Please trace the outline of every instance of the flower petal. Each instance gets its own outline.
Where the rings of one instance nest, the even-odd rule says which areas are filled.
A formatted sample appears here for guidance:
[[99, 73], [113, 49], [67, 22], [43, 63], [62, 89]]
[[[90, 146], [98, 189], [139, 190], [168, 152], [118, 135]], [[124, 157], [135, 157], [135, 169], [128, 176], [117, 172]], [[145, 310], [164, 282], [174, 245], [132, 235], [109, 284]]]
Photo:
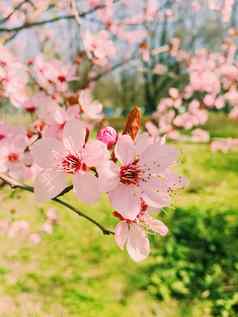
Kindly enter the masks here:
[[147, 148], [147, 147], [153, 143], [153, 141], [152, 137], [150, 137], [148, 133], [142, 133], [137, 136], [135, 145], [136, 149], [136, 153], [139, 155], [141, 155]]
[[94, 203], [100, 198], [100, 194], [99, 187], [98, 178], [95, 177], [95, 176], [88, 173], [79, 173], [74, 176], [73, 183], [74, 187], [74, 191], [78, 198], [84, 202], [89, 204]]
[[146, 237], [145, 233], [141, 227], [136, 224], [131, 224], [130, 226], [128, 239], [127, 244], [127, 249], [128, 253], [133, 260], [137, 262], [139, 262], [145, 259], [149, 254], [150, 250], [150, 246], [148, 238]]
[[66, 123], [63, 132], [63, 142], [68, 151], [72, 153], [79, 152], [82, 148], [85, 142], [86, 134], [86, 129], [85, 124], [81, 121], [77, 119], [72, 119]]
[[142, 195], [141, 195], [144, 200], [150, 207], [159, 208], [165, 207], [169, 205], [170, 199], [169, 195], [167, 191], [162, 191], [158, 190], [155, 188], [151, 187], [151, 184], [147, 183], [141, 183], [141, 187], [143, 191], [142, 190]]
[[115, 240], [120, 249], [124, 249], [125, 244], [128, 238], [129, 231], [129, 227], [127, 223], [125, 222], [122, 222], [118, 223], [115, 229]]
[[83, 152], [83, 160], [86, 164], [88, 166], [92, 167], [92, 166], [96, 167], [102, 165], [109, 157], [109, 153], [105, 144], [100, 141], [96, 140], [91, 140], [86, 144], [85, 149]]
[[149, 228], [151, 230], [163, 236], [167, 235], [168, 231], [168, 228], [163, 222], [153, 218], [148, 215], [147, 215], [143, 217], [143, 219], [146, 224]]
[[167, 170], [163, 175], [165, 178], [166, 185], [172, 189], [184, 188], [185, 187], [188, 185], [188, 179], [185, 177], [180, 176], [174, 173], [173, 171]]
[[140, 192], [138, 188], [138, 187], [132, 185], [128, 186], [123, 184], [119, 184], [116, 188], [116, 189], [110, 192], [109, 193], [109, 197], [111, 201], [112, 207], [117, 211], [125, 218], [132, 220], [134, 220], [139, 213], [140, 211]]
[[43, 202], [51, 199], [57, 196], [58, 195], [65, 189], [66, 185], [66, 179], [64, 173], [60, 172], [56, 172], [56, 171], [51, 169], [48, 169], [44, 170], [39, 174], [35, 180], [34, 185], [34, 190], [36, 197], [37, 201]]
[[116, 143], [115, 150], [115, 154], [118, 160], [124, 164], [127, 164], [133, 161], [135, 157], [136, 152], [135, 151], [135, 146], [133, 141], [129, 135], [120, 135], [118, 138], [117, 145]]
[[64, 147], [61, 142], [53, 138], [43, 138], [35, 143], [31, 148], [31, 150], [34, 162], [35, 163], [40, 166], [40, 167], [45, 168], [55, 167], [59, 158], [63, 156], [64, 151]]
[[114, 190], [118, 185], [120, 181], [119, 174], [119, 168], [116, 164], [111, 161], [107, 161], [104, 165], [100, 166], [97, 170], [99, 175], [99, 183], [100, 191], [103, 192], [108, 192]]
[[146, 148], [146, 151], [143, 152], [140, 159], [140, 163], [146, 167], [152, 168], [152, 172], [158, 172], [158, 173], [163, 171], [176, 162], [178, 154], [178, 151], [174, 148], [168, 145], [157, 142], [157, 143], [151, 145]]

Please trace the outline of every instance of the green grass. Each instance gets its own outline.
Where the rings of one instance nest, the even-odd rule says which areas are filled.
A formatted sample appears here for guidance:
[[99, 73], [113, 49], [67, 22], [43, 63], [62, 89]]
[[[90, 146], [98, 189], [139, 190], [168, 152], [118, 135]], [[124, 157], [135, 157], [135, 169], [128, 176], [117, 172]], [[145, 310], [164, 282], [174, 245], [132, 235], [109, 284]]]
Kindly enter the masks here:
[[232, 137], [234, 138], [238, 138], [238, 121], [229, 119], [228, 116], [222, 113], [210, 113], [209, 115], [209, 119], [207, 123], [204, 128], [207, 129], [210, 133], [211, 137], [224, 138]]

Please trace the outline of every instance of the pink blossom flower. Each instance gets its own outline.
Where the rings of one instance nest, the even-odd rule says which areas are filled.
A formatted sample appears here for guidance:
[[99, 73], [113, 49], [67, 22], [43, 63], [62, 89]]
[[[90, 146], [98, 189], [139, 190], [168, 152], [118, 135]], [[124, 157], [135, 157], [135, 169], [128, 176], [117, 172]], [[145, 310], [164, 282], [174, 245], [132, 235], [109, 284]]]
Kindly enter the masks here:
[[66, 109], [59, 106], [56, 101], [49, 97], [44, 94], [38, 94], [35, 98], [35, 106], [38, 107], [37, 112], [38, 117], [41, 119], [44, 124], [40, 132], [45, 137], [52, 137], [57, 138], [61, 140], [64, 127], [67, 121], [74, 119], [80, 119], [80, 109], [78, 105], [72, 106]]
[[97, 135], [97, 139], [106, 144], [108, 148], [109, 149], [110, 149], [116, 144], [117, 140], [117, 133], [115, 129], [111, 127], [105, 127], [98, 131]]
[[182, 179], [176, 177], [169, 169], [176, 161], [177, 157], [177, 151], [173, 148], [160, 142], [152, 143], [153, 139], [146, 134], [139, 135], [135, 142], [131, 138], [129, 135], [125, 135], [119, 136], [115, 149], [115, 155], [119, 162], [119, 166], [112, 162], [108, 162], [103, 166], [98, 169], [100, 186], [102, 191], [107, 191], [113, 208], [119, 212], [124, 217], [134, 221], [140, 211], [141, 198], [148, 205], [155, 208], [159, 208], [167, 206], [169, 202], [169, 194], [170, 190], [180, 185]]
[[3, 90], [3, 94], [11, 101], [12, 105], [18, 108], [21, 108], [24, 101], [28, 98], [27, 91], [27, 85], [29, 78], [26, 66], [19, 62], [11, 53], [7, 48], [0, 46], [0, 77], [1, 83]]
[[206, 95], [203, 100], [203, 101], [207, 107], [211, 108], [212, 107], [215, 105], [215, 99], [216, 97], [212, 95]]
[[179, 98], [179, 92], [177, 88], [173, 88], [173, 87], [169, 89], [169, 95], [174, 99], [175, 99]]
[[87, 31], [82, 34], [82, 36], [85, 49], [89, 58], [93, 60], [94, 63], [100, 66], [106, 66], [112, 57], [113, 59], [116, 54], [116, 49], [113, 43], [110, 38], [109, 33], [105, 31], [101, 31], [97, 33], [92, 34], [91, 32]]
[[59, 60], [55, 59], [49, 60], [47, 61], [41, 54], [35, 58], [33, 65], [33, 74], [40, 86], [46, 90], [50, 95], [54, 95], [58, 93], [61, 93], [66, 91], [68, 87], [68, 82], [74, 79], [75, 73], [75, 68], [71, 65], [65, 64]]
[[86, 117], [86, 118], [93, 119], [101, 119], [102, 117], [102, 111], [103, 107], [101, 103], [95, 100], [93, 100], [90, 91], [87, 89], [81, 91], [79, 97], [79, 102], [80, 106]]
[[27, 169], [24, 163], [24, 157], [25, 153], [24, 153], [27, 146], [27, 141], [26, 137], [24, 133], [17, 133], [15, 134], [11, 134], [7, 137], [1, 142], [0, 153], [0, 171], [6, 173], [7, 173], [11, 176], [17, 179], [24, 179], [26, 176]]
[[143, 260], [148, 256], [150, 251], [150, 247], [149, 240], [145, 232], [154, 232], [164, 236], [168, 233], [168, 229], [166, 225], [162, 222], [150, 216], [146, 204], [142, 202], [140, 212], [136, 218], [132, 221], [123, 217], [120, 213], [114, 211], [114, 215], [121, 220], [117, 225], [115, 229], [115, 240], [118, 246], [122, 249], [126, 248], [130, 256], [134, 261], [139, 262]]
[[63, 137], [61, 142], [53, 138], [44, 138], [35, 143], [32, 147], [32, 151], [34, 162], [42, 168], [42, 169], [35, 181], [34, 186], [36, 196], [39, 201], [45, 201], [53, 198], [62, 192], [66, 186], [66, 175], [73, 175], [73, 179], [74, 191], [78, 197], [78, 198], [87, 203], [92, 203], [98, 200], [100, 194], [99, 189], [98, 178], [92, 172], [90, 168], [101, 166], [108, 157], [108, 153], [105, 144], [97, 140], [93, 140], [86, 143], [86, 139], [87, 131], [85, 126], [80, 120], [74, 119], [66, 123], [63, 132]]

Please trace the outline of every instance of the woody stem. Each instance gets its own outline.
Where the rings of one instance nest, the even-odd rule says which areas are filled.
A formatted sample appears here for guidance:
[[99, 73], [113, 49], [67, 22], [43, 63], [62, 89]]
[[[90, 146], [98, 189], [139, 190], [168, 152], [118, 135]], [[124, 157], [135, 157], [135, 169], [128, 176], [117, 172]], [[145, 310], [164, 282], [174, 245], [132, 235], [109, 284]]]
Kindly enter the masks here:
[[[65, 190], [56, 197], [51, 200], [69, 209], [75, 213], [79, 216], [87, 220], [95, 225], [101, 230], [103, 234], [108, 235], [114, 234], [114, 232], [109, 229], [106, 228], [94, 219], [83, 212], [77, 208], [66, 202], [60, 199], [59, 197], [70, 191], [72, 188], [72, 186], [68, 186]], [[12, 190], [17, 189], [21, 189], [21, 190], [29, 192], [34, 193], [34, 188], [31, 186], [24, 184], [21, 183], [9, 176], [2, 173], [0, 173], [0, 180], [2, 180], [4, 184], [6, 184], [10, 186]]]

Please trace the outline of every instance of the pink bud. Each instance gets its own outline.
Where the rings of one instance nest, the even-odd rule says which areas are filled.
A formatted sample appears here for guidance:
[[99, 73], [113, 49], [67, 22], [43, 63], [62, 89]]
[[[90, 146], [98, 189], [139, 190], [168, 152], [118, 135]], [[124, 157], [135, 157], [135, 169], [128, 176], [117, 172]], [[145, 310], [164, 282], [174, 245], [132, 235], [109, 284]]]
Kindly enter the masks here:
[[117, 133], [115, 129], [111, 127], [104, 127], [106, 128], [102, 128], [99, 132], [98, 130], [97, 137], [97, 139], [106, 144], [109, 149], [117, 142]]

